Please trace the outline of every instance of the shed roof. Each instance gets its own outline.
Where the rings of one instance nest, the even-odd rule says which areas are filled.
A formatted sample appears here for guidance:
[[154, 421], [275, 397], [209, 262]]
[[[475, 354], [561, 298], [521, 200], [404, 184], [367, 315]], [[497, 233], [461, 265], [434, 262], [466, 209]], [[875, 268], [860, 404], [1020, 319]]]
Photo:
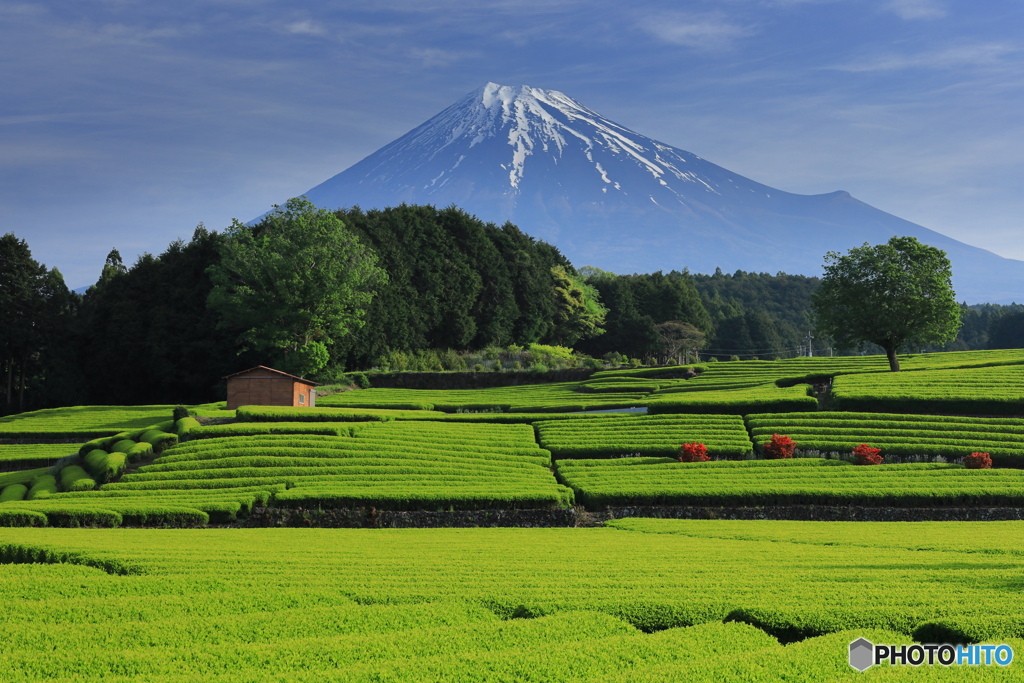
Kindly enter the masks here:
[[319, 383], [300, 377], [293, 375], [265, 366], [260, 365], [225, 376], [221, 379], [228, 379], [249, 373], [254, 371], [261, 370], [268, 371], [294, 380], [310, 386], [318, 386]]

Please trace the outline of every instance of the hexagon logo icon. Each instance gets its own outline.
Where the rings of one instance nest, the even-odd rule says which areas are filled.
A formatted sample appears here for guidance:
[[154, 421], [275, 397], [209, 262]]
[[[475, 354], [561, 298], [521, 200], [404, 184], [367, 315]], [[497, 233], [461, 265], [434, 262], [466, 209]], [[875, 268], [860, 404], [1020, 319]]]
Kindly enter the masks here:
[[874, 652], [874, 645], [863, 637], [849, 643], [849, 662], [850, 666], [862, 672], [873, 665]]

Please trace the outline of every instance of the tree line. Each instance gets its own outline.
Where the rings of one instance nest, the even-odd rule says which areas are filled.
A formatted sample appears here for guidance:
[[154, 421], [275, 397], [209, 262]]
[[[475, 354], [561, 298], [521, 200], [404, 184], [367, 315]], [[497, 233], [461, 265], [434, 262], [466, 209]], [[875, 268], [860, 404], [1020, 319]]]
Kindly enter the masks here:
[[333, 212], [317, 209], [304, 200], [293, 200], [249, 227], [236, 222], [221, 234], [199, 225], [189, 242], [175, 241], [161, 255], [144, 254], [128, 268], [115, 248], [109, 253], [97, 282], [82, 295], [68, 291], [59, 272], [45, 269], [33, 259], [27, 244], [10, 233], [0, 241], [0, 347], [4, 377], [3, 413], [53, 405], [202, 402], [217, 399], [221, 377], [259, 363], [329, 382], [347, 371], [371, 367], [378, 358], [392, 351], [413, 352], [430, 348], [461, 350], [536, 343], [572, 346], [582, 336], [599, 333], [606, 312], [597, 295], [555, 247], [532, 238], [510, 223], [500, 226], [483, 222], [453, 207], [403, 206], [369, 212], [355, 208]]
[[[346, 372], [371, 368], [383, 358], [435, 349], [456, 352], [537, 344], [568, 346], [596, 358], [663, 362], [742, 358], [780, 358], [806, 354], [813, 298], [821, 280], [797, 275], [736, 272], [705, 275], [679, 271], [618, 275], [587, 266], [578, 270], [553, 246], [529, 236], [514, 225], [485, 223], [455, 207], [401, 206], [380, 210], [324, 210], [295, 199], [249, 226], [236, 222], [221, 234], [199, 225], [189, 241], [175, 241], [160, 255], [144, 254], [127, 267], [115, 248], [109, 253], [97, 282], [82, 295], [68, 291], [60, 272], [35, 262], [26, 243], [10, 233], [0, 238], [0, 409], [5, 413], [55, 405], [205, 402], [218, 398], [221, 377], [261, 363], [330, 383]], [[1024, 305], [962, 307], [960, 335], [942, 348], [957, 350], [1024, 347]], [[829, 347], [830, 338], [813, 340], [816, 356]], [[865, 344], [848, 352], [879, 351]]]

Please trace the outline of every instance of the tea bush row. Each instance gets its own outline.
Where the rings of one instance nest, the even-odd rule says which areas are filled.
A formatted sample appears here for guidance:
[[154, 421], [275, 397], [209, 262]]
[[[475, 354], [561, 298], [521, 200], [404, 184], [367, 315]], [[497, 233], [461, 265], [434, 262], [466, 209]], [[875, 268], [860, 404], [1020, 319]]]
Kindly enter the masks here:
[[207, 526], [211, 516], [193, 506], [154, 505], [147, 502], [115, 501], [111, 503], [101, 504], [89, 501], [61, 501], [45, 500], [13, 504], [28, 510], [45, 515], [48, 526], [61, 527], [100, 527], [111, 528], [121, 526], [146, 526], [183, 528]]
[[[233, 520], [239, 511], [249, 512], [257, 495], [252, 489], [263, 489], [263, 504], [268, 503], [272, 492], [291, 504], [332, 505], [411, 506], [415, 509], [478, 508], [482, 506], [544, 507], [572, 505], [572, 492], [556, 483], [549, 469], [551, 453], [537, 446], [531, 425], [459, 424], [390, 421], [332, 426], [331, 431], [342, 429], [347, 436], [261, 434], [246, 436], [205, 438], [181, 443], [166, 450], [161, 456], [95, 491], [60, 494], [51, 491], [49, 500], [29, 508], [46, 512], [51, 518], [57, 512], [92, 510], [94, 524], [135, 524], [137, 515], [124, 522], [97, 514], [110, 511], [123, 515], [139, 505], [170, 504], [178, 502], [210, 516], [215, 523]], [[95, 448], [86, 459], [98, 466], [106, 452]], [[272, 423], [239, 423], [229, 426], [276, 425]], [[51, 524], [72, 523], [61, 519]], [[288, 496], [283, 489], [295, 487]]]
[[807, 459], [760, 461], [682, 463], [666, 458], [624, 458], [617, 460], [561, 460], [556, 463], [558, 478], [576, 492], [576, 501], [588, 507], [652, 505], [730, 506], [793, 505], [845, 505], [902, 507], [939, 506], [1024, 506], [1024, 470], [968, 470], [958, 465], [924, 464], [900, 464], [863, 467], [837, 460]]
[[407, 411], [393, 410], [360, 411], [340, 408], [308, 407], [241, 406], [236, 411], [237, 419], [241, 422], [343, 422], [388, 421], [398, 418], [407, 419], [421, 419], [426, 414], [436, 418], [441, 418], [446, 414], [438, 411], [408, 410]]
[[1024, 420], [1009, 418], [983, 418], [872, 413], [821, 412], [823, 413], [756, 414], [748, 415], [746, 420], [755, 444], [760, 448], [775, 433], [784, 434], [794, 439], [800, 451], [847, 452], [859, 444], [866, 443], [883, 449], [883, 454], [939, 456], [959, 459], [974, 451], [986, 451], [990, 453], [996, 466], [1024, 467]]
[[[852, 680], [857, 675], [845, 661], [849, 642], [861, 636], [878, 643], [909, 643], [914, 635], [947, 627], [966, 638], [1021, 646], [1021, 610], [1010, 575], [1020, 569], [1019, 523], [950, 524], [693, 522], [635, 519], [612, 522], [614, 528], [585, 529], [333, 530], [183, 530], [170, 534], [144, 530], [108, 531], [12, 529], [0, 544], [2, 561], [42, 561], [54, 564], [0, 564], [0, 582], [6, 593], [30, 598], [8, 601], [0, 615], [0, 673], [8, 680], [143, 680], [246, 681], [273, 676], [291, 681], [344, 680]], [[967, 671], [878, 669], [882, 678], [952, 678], [970, 673], [972, 681], [1017, 678], [1018, 671], [981, 667]]]
[[74, 454], [77, 449], [75, 444], [0, 444], [0, 469], [29, 468], [52, 465], [64, 458]]
[[0, 418], [0, 438], [74, 438], [83, 439], [117, 434], [127, 429], [137, 429], [159, 422], [170, 417], [173, 406], [151, 405], [147, 406], [83, 406], [37, 410]]
[[341, 406], [351, 408], [415, 408], [453, 413], [460, 410], [499, 410], [503, 412], [570, 412], [642, 405], [648, 393], [628, 390], [617, 393], [581, 393], [579, 382], [568, 382], [466, 390], [373, 389], [345, 392], [328, 396], [318, 402], [323, 406]]
[[701, 442], [708, 446], [712, 456], [741, 458], [753, 450], [742, 417], [727, 415], [657, 415], [652, 416], [630, 416], [618, 420], [595, 423], [556, 421], [540, 421], [535, 424], [539, 443], [557, 458], [587, 458], [616, 457], [628, 454], [671, 456], [678, 451], [681, 442]]
[[811, 387], [807, 385], [800, 385], [784, 388], [775, 387], [774, 383], [741, 390], [714, 390], [667, 394], [655, 394], [647, 403], [649, 414], [690, 413], [708, 413], [742, 415], [750, 413], [772, 411], [781, 412], [818, 410], [818, 400], [809, 394]]
[[331, 436], [347, 436], [351, 433], [349, 426], [306, 422], [239, 422], [235, 423], [204, 425], [191, 428], [187, 431], [189, 439], [202, 439], [273, 434], [298, 434], [305, 435], [309, 434]]
[[370, 507], [387, 510], [429, 510], [528, 509], [570, 507], [574, 504], [573, 492], [567, 487], [540, 485], [531, 487], [528, 482], [516, 483], [497, 480], [485, 486], [474, 480], [467, 481], [468, 487], [457, 481], [448, 480], [448, 484], [438, 488], [437, 482], [422, 480], [382, 484], [379, 488], [361, 484], [344, 484], [334, 487], [328, 482], [311, 482], [307, 485], [299, 485], [275, 496], [275, 503], [282, 507], [333, 508]]
[[850, 375], [838, 377], [834, 381], [831, 394], [831, 406], [837, 410], [857, 411], [870, 410], [881, 412], [954, 413], [982, 415], [1020, 414], [1024, 395], [1024, 365], [1006, 365], [965, 370], [929, 370], [894, 373], [873, 377]]

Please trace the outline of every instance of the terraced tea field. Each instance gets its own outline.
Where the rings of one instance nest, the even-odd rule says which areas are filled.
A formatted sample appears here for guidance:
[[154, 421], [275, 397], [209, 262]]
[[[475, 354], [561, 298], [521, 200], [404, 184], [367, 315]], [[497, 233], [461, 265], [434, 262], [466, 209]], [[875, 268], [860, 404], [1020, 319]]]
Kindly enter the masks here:
[[[1013, 413], [1022, 398], [1012, 388], [1023, 386], [1024, 354], [1021, 350], [1001, 350], [901, 355], [902, 373], [890, 374], [885, 356], [799, 358], [773, 361], [733, 361], [664, 368], [633, 368], [599, 371], [584, 381], [469, 390], [422, 390], [378, 388], [334, 394], [317, 399], [320, 405], [350, 408], [434, 410], [447, 413], [494, 410], [516, 413], [566, 412], [648, 406], [651, 413], [713, 413], [743, 414], [761, 412], [815, 411], [819, 407], [809, 384], [837, 377], [836, 409], [994, 414]], [[967, 377], [966, 388], [946, 391]], [[909, 392], [899, 389], [905, 382], [912, 388]], [[993, 400], [980, 400], [984, 394]]]
[[[512, 412], [455, 413], [427, 410], [344, 407], [296, 408], [246, 407], [234, 413], [210, 404], [202, 410], [230, 422], [204, 425], [189, 417], [175, 425], [168, 421], [95, 439], [78, 447], [79, 460], [0, 475], [0, 523], [19, 525], [169, 526], [184, 527], [234, 523], [264, 506], [309, 509], [365, 507], [392, 510], [558, 509], [577, 504], [593, 509], [641, 505], [727, 506], [836, 505], [915, 507], [1024, 507], [1024, 483], [1019, 476], [1024, 459], [1024, 419], [803, 410], [781, 413], [729, 414], [743, 406], [757, 405], [760, 388], [659, 393], [650, 385], [650, 415]], [[862, 442], [880, 448], [891, 463], [870, 469], [813, 457], [786, 463], [751, 460], [775, 432], [794, 438], [803, 456], [842, 456]], [[68, 452], [70, 445], [7, 445], [18, 468], [51, 463]], [[741, 461], [681, 464], [675, 459], [681, 443], [704, 443], [715, 460]], [[659, 401], [678, 401], [680, 396], [706, 402], [718, 412], [660, 412]], [[123, 425], [138, 425], [137, 410], [77, 408], [70, 413], [82, 416], [119, 415]], [[1019, 372], [1018, 364], [995, 365], [989, 354], [971, 361], [978, 367], [957, 369], [961, 373]], [[990, 453], [997, 470], [967, 471], [958, 463], [975, 450]], [[594, 381], [610, 386], [654, 381], [652, 369], [642, 369], [640, 378], [611, 373]], [[763, 389], [777, 396], [789, 391], [816, 406], [803, 385]], [[501, 391], [539, 396], [541, 388], [509, 387]], [[61, 430], [62, 412], [49, 416], [50, 433]], [[727, 393], [739, 400], [723, 409], [717, 397]], [[927, 376], [947, 370], [920, 370], [901, 374]], [[789, 370], [812, 366], [792, 361]]]
[[5, 471], [51, 465], [63, 458], [75, 454], [77, 450], [77, 444], [44, 444], [31, 443], [27, 444], [0, 444], [0, 471]]
[[0, 541], [1, 558], [0, 581], [8, 601], [0, 614], [0, 680], [134, 681], [369, 680], [707, 681], [738, 680], [1006, 680], [1020, 677], [1020, 667], [874, 667], [862, 675], [847, 666], [847, 643], [859, 637], [892, 644], [918, 640], [1006, 643], [1024, 652], [1024, 618], [1014, 577], [1024, 571], [1020, 523], [920, 524], [623, 520], [600, 529], [332, 530], [6, 530]]
[[549, 450], [556, 459], [621, 457], [627, 455], [676, 456], [683, 442], [703, 442], [708, 448], [711, 456], [723, 458], [742, 458], [749, 454], [753, 447], [741, 417], [729, 415], [660, 415], [656, 416], [626, 416], [611, 420], [539, 420], [534, 423], [540, 445]]
[[149, 406], [84, 406], [38, 410], [0, 418], [0, 439], [24, 439], [28, 440], [55, 439], [84, 441], [94, 437], [112, 435], [127, 429], [140, 428], [168, 419], [173, 406], [165, 405]]
[[989, 452], [997, 466], [1024, 467], [1024, 418], [980, 418], [934, 415], [840, 412], [817, 412], [811, 413], [754, 414], [745, 417], [754, 443], [760, 448], [776, 433], [788, 435], [796, 441], [800, 451], [809, 454], [848, 453], [859, 444], [867, 443], [880, 448], [888, 455], [938, 457], [956, 461], [975, 451]]
[[[221, 681], [428, 680], [645, 681], [1024, 680], [1020, 662], [1004, 667], [874, 667], [861, 674], [847, 664], [848, 644], [861, 636], [877, 643], [946, 642], [1007, 644], [1024, 654], [1024, 613], [1019, 596], [1024, 574], [1024, 522], [746, 522], [621, 519], [602, 527], [524, 529], [65, 529], [34, 526], [167, 527], [243, 526], [257, 507], [298, 515], [367, 508], [425, 515], [485, 509], [554, 515], [575, 504], [599, 514], [606, 506], [856, 506], [858, 510], [1017, 510], [1024, 507], [1024, 411], [996, 395], [1011, 392], [1024, 366], [1024, 351], [921, 355], [904, 358], [905, 373], [889, 375], [879, 357], [716, 363], [688, 368], [645, 368], [599, 372], [585, 382], [454, 392], [371, 389], [328, 396], [317, 409], [203, 406], [195, 412], [220, 424], [188, 418], [172, 423], [168, 406], [70, 408], [0, 419], [0, 496], [0, 633], [0, 681]], [[846, 451], [868, 442], [899, 462], [867, 467], [836, 459], [753, 460], [773, 433], [790, 434], [804, 457]], [[879, 399], [861, 411], [822, 411], [807, 383], [834, 376], [838, 403], [860, 395]], [[704, 442], [715, 461], [682, 464], [675, 456], [681, 443]], [[992, 453], [994, 469], [968, 471], [959, 460], [976, 449]], [[914, 404], [897, 412], [878, 413], [898, 383], [919, 388], [893, 399]], [[582, 409], [647, 405], [650, 415], [579, 414]], [[929, 382], [961, 393], [941, 400], [928, 394]], [[1013, 417], [989, 417], [998, 403]]]
[[922, 463], [858, 466], [839, 460], [811, 459], [729, 461], [716, 462], [682, 463], [670, 458], [640, 458], [607, 460], [562, 460], [557, 463], [558, 477], [576, 492], [576, 500], [590, 509], [599, 509], [606, 506], [719, 506], [834, 505], [913, 507], [967, 506], [978, 507], [997, 506], [1024, 507], [1024, 470], [1010, 469], [969, 470], [957, 465]]
[[319, 406], [340, 406], [352, 408], [386, 408], [436, 410], [447, 412], [499, 409], [504, 412], [568, 412], [614, 408], [626, 408], [642, 404], [650, 391], [624, 385], [622, 391], [611, 393], [580, 392], [580, 382], [570, 382], [465, 390], [369, 389], [334, 394], [317, 399]]
[[458, 424], [412, 421], [408, 422], [294, 423], [285, 433], [252, 435], [247, 427], [290, 425], [286, 423], [241, 423], [194, 428], [197, 439], [169, 447], [157, 458], [95, 491], [95, 483], [81, 490], [52, 491], [46, 497], [15, 499], [0, 507], [0, 516], [13, 510], [41, 513], [53, 521], [116, 526], [123, 522], [177, 526], [195, 526], [230, 521], [272, 498], [277, 505], [289, 507], [340, 507], [363, 506], [399, 510], [564, 507], [572, 504], [572, 492], [557, 483], [550, 470], [551, 453], [538, 447], [530, 425]]
[[653, 395], [646, 403], [650, 414], [694, 413], [743, 415], [751, 412], [768, 411], [813, 411], [818, 409], [818, 400], [810, 395], [810, 385], [802, 384], [783, 388], [770, 383], [751, 387], [733, 387], [719, 390], [711, 389], [698, 391], [676, 392]]
[[848, 375], [837, 377], [832, 387], [832, 406], [837, 410], [860, 411], [960, 413], [979, 415], [1020, 415], [1024, 401], [1024, 365], [973, 368], [969, 370], [955, 369], [892, 373], [878, 376]]

